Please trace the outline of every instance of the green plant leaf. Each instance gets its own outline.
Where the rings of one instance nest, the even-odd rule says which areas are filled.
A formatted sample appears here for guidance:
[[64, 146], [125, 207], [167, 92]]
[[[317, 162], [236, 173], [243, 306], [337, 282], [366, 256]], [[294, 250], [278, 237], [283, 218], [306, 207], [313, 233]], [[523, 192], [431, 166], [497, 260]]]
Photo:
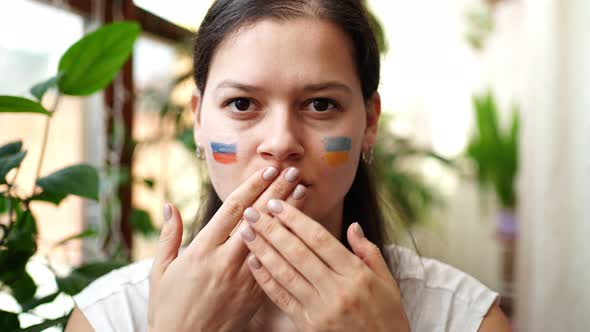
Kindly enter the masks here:
[[192, 152], [196, 151], [196, 144], [194, 138], [194, 133], [192, 128], [188, 128], [177, 134], [176, 139], [182, 143], [185, 148]]
[[0, 214], [4, 213], [8, 208], [8, 198], [3, 195], [0, 195]]
[[24, 303], [34, 298], [35, 293], [37, 289], [37, 286], [34, 281], [28, 273], [25, 271], [15, 282], [10, 285], [12, 292], [13, 297], [20, 303]]
[[68, 276], [56, 278], [59, 289], [65, 293], [72, 296], [78, 293], [93, 281], [105, 274], [113, 270], [127, 265], [127, 262], [115, 261], [101, 261], [97, 262], [93, 262], [85, 264], [73, 270]]
[[142, 183], [148, 187], [148, 188], [153, 189], [155, 184], [155, 180], [150, 178], [143, 179]]
[[56, 205], [59, 205], [64, 198], [67, 197], [67, 194], [58, 193], [46, 191], [44, 191], [41, 193], [33, 196], [28, 200], [33, 201], [43, 201], [52, 203]]
[[21, 303], [22, 312], [26, 312], [35, 308], [43, 304], [50, 303], [54, 301], [61, 292], [58, 291], [41, 298], [34, 298], [24, 303]]
[[49, 112], [39, 103], [26, 98], [19, 97], [13, 96], [0, 96], [0, 113], [6, 112], [7, 113], [37, 113], [47, 115], [51, 115], [51, 113]]
[[59, 324], [63, 324], [62, 325], [66, 324], [67, 320], [69, 319], [69, 315], [67, 315], [55, 319], [47, 320], [43, 322], [23, 329], [19, 329], [13, 332], [36, 332], [45, 331], [47, 328], [55, 326]]
[[82, 232], [65, 238], [54, 245], [54, 248], [62, 245], [72, 240], [85, 238], [92, 237], [96, 236], [98, 234], [96, 230], [92, 229], [88, 229], [83, 231]]
[[6, 184], [7, 182], [5, 178], [8, 173], [13, 169], [20, 166], [21, 162], [22, 162], [26, 155], [26, 151], [22, 151], [11, 155], [0, 157], [0, 184]]
[[25, 266], [29, 259], [37, 251], [37, 229], [36, 222], [30, 211], [22, 211], [20, 204], [15, 204], [14, 207], [17, 217], [16, 221], [10, 228], [4, 240], [5, 249], [0, 251], [0, 267], [9, 266], [9, 269], [0, 269], [0, 279], [4, 284], [11, 285], [16, 282], [22, 277], [25, 272]]
[[22, 141], [14, 141], [16, 142], [11, 142], [6, 144], [1, 147], [0, 148], [0, 157], [4, 157], [5, 156], [14, 154], [21, 151], [22, 147]]
[[59, 64], [59, 71], [64, 73], [58, 84], [59, 91], [68, 95], [82, 96], [89, 95], [106, 87], [115, 77], [132, 52], [134, 43], [141, 30], [139, 24], [132, 22], [118, 22], [107, 24], [85, 36], [69, 48], [62, 57]]
[[30, 92], [40, 103], [45, 93], [51, 88], [57, 86], [58, 82], [61, 78], [63, 75], [63, 73], [58, 73], [58, 74], [46, 80], [35, 85], [30, 89]]
[[9, 312], [2, 310], [0, 310], [0, 327], [2, 327], [3, 331], [12, 331], [20, 329], [20, 323], [18, 319], [18, 315], [17, 313]]
[[97, 170], [89, 165], [82, 164], [78, 165], [74, 165], [58, 171], [50, 175], [37, 180], [37, 184], [46, 192], [51, 193], [51, 195], [62, 194], [66, 195], [71, 194], [95, 200], [98, 200], [99, 192], [99, 176]]
[[133, 226], [135, 231], [148, 238], [152, 237], [158, 234], [157, 230], [153, 224], [152, 219], [150, 215], [147, 211], [139, 209], [133, 208], [131, 218], [131, 223]]

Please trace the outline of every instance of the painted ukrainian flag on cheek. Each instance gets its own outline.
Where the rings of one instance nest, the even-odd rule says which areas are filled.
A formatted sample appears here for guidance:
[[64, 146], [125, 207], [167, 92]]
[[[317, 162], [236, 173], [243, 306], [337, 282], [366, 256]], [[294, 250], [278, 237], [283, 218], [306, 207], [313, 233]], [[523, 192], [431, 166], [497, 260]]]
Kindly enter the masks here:
[[215, 142], [210, 143], [214, 160], [222, 164], [228, 164], [233, 163], [237, 161], [236, 152], [236, 144], [230, 144]]
[[351, 138], [347, 137], [327, 137], [323, 139], [325, 151], [325, 156], [327, 163], [331, 166], [337, 166], [345, 163], [348, 161], [351, 148]]

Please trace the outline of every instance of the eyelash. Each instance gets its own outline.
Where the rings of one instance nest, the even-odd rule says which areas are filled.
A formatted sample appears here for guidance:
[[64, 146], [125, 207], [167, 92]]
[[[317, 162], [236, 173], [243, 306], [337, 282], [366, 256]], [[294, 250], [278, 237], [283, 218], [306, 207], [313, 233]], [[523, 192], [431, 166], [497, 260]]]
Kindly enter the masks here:
[[[320, 97], [316, 97], [318, 98], [312, 98], [305, 102], [305, 105], [308, 106], [314, 102], [320, 100], [329, 102], [332, 106], [333, 107], [325, 111], [315, 111], [314, 113], [322, 114], [323, 113], [329, 113], [332, 111], [341, 111], [341, 108], [338, 102], [330, 98]], [[252, 104], [257, 104], [251, 98], [243, 97], [238, 97], [230, 99], [228, 101], [224, 103], [223, 107], [227, 107], [229, 106], [236, 101], [241, 100], [247, 100]], [[232, 110], [232, 112], [237, 113], [246, 113], [249, 111], [244, 111]]]

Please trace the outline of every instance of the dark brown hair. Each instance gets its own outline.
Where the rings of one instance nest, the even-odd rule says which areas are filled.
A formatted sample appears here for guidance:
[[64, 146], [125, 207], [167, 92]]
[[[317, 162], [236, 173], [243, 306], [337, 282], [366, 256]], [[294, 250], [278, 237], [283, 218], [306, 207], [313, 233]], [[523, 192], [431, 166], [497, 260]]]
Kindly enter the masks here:
[[[207, 79], [213, 57], [217, 48], [227, 37], [241, 29], [264, 19], [283, 21], [299, 17], [306, 17], [329, 20], [339, 26], [351, 40], [356, 68], [361, 84], [363, 96], [366, 102], [377, 91], [380, 75], [380, 54], [378, 44], [365, 8], [360, 0], [218, 0], [210, 8], [197, 33], [194, 50], [194, 78], [198, 89], [203, 96], [206, 87]], [[344, 200], [342, 232], [340, 239], [350, 250], [346, 235], [347, 228], [354, 222], [361, 224], [367, 238], [382, 249], [388, 240], [383, 217], [378, 201], [371, 170], [364, 161], [360, 161], [353, 183]], [[220, 207], [222, 202], [211, 184], [207, 182], [205, 201], [200, 207], [197, 225], [201, 226], [197, 231], [204, 227]]]

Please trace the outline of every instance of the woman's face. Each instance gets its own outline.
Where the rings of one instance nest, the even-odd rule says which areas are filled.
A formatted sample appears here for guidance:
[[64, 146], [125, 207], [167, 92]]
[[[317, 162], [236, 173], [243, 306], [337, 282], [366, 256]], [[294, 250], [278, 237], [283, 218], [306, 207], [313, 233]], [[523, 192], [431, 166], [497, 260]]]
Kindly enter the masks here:
[[[212, 61], [205, 90], [194, 102], [196, 112], [195, 135], [197, 143], [204, 147], [210, 178], [219, 197], [223, 200], [252, 173], [267, 166], [276, 166], [279, 171], [292, 166], [297, 167], [302, 175], [302, 182], [307, 188], [305, 202], [302, 211], [331, 229], [338, 228], [341, 218], [343, 200], [353, 181], [361, 152], [373, 146], [381, 103], [377, 94], [366, 103], [363, 98], [359, 79], [354, 62], [352, 44], [344, 33], [330, 22], [312, 19], [293, 19], [286, 22], [263, 20], [226, 38], [218, 47]], [[202, 98], [200, 109], [198, 98]]]

